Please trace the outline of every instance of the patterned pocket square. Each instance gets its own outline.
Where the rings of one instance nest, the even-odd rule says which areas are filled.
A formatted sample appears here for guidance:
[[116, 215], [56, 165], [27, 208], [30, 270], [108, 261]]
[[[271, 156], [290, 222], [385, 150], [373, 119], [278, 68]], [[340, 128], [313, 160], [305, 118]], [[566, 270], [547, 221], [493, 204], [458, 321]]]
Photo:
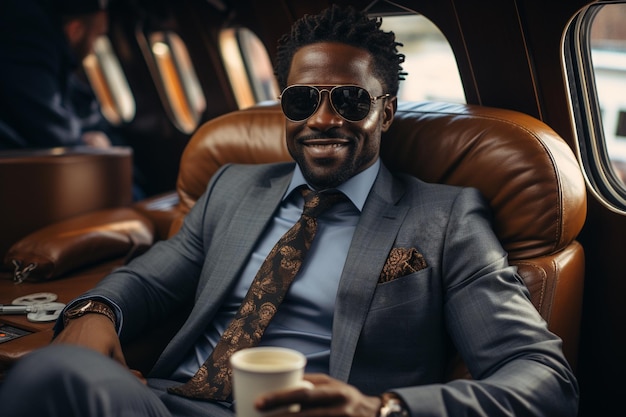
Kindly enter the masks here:
[[390, 253], [380, 275], [378, 283], [383, 283], [391, 281], [395, 279], [421, 270], [427, 267], [427, 264], [422, 254], [418, 252], [415, 248], [393, 248]]

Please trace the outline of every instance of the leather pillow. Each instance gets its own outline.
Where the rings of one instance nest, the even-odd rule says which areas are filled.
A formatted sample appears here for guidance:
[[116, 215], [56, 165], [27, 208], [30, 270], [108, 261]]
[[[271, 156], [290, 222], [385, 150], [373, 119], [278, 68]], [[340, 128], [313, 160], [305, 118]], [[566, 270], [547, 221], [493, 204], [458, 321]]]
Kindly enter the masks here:
[[6, 254], [4, 261], [7, 266], [16, 269], [14, 280], [19, 281], [28, 280], [47, 280], [57, 278], [71, 271], [108, 259], [125, 256], [128, 260], [146, 251], [154, 241], [154, 227], [148, 219], [131, 208], [115, 208], [89, 213], [50, 225], [28, 235], [14, 244]]

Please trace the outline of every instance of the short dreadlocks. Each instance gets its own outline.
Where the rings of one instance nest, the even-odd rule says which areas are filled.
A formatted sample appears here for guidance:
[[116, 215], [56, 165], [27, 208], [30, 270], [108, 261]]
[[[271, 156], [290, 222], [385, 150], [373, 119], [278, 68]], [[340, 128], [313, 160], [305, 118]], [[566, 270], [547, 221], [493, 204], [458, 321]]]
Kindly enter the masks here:
[[306, 15], [294, 23], [290, 32], [282, 36], [278, 42], [276, 61], [274, 71], [281, 90], [287, 86], [287, 79], [293, 57], [298, 49], [307, 45], [320, 42], [339, 42], [367, 50], [374, 56], [374, 67], [375, 75], [381, 82], [387, 93], [396, 96], [399, 86], [399, 81], [404, 79], [406, 73], [402, 71], [401, 65], [404, 61], [405, 56], [397, 51], [397, 47], [403, 45], [395, 41], [395, 34], [391, 32], [385, 32], [380, 29], [382, 22], [381, 18], [371, 19], [365, 14], [357, 11], [353, 7], [344, 8], [334, 5], [317, 15]]

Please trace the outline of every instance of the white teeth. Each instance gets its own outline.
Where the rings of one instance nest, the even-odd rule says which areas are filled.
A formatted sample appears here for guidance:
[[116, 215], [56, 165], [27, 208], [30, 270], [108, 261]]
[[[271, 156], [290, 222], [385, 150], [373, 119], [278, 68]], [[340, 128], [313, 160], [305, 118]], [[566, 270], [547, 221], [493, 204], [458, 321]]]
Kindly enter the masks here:
[[341, 144], [314, 144], [309, 146], [317, 147], [321, 147], [321, 148], [325, 147], [329, 147], [338, 148], [344, 145]]

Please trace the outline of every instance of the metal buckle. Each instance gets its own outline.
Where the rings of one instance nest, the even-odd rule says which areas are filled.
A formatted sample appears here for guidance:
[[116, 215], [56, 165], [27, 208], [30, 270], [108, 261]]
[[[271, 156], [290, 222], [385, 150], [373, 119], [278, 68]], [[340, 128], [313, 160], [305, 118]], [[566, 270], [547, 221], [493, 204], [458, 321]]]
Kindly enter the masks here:
[[37, 263], [31, 263], [26, 266], [22, 269], [22, 262], [14, 259], [12, 262], [15, 267], [13, 278], [14, 284], [19, 284], [26, 280], [31, 272], [38, 266]]

